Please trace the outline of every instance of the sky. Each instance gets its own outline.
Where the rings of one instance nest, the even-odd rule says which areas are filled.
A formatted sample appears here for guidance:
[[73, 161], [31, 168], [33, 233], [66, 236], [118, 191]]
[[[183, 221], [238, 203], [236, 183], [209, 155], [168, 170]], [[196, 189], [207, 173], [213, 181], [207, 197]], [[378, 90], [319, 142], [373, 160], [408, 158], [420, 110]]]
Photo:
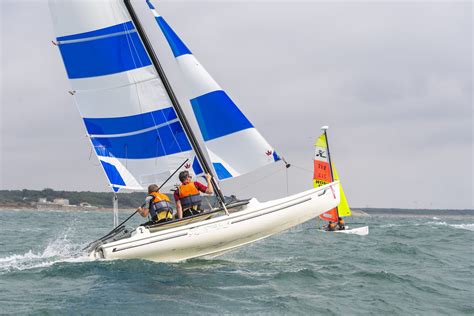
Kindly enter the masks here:
[[[169, 2], [153, 1], [160, 13], [183, 40], [201, 63], [224, 89], [272, 146], [293, 165], [288, 169], [278, 164], [221, 184], [224, 194], [268, 200], [311, 189], [314, 143], [323, 125], [329, 125], [328, 134], [333, 162], [337, 167], [349, 204], [355, 207], [473, 209], [473, 37], [472, 30], [473, 6], [471, 1], [332, 2], [312, 1], [297, 2], [291, 1], [189, 1]], [[85, 129], [73, 99], [67, 92], [71, 89], [57, 48], [50, 42], [55, 38], [47, 1], [25, 1], [1, 0], [1, 65], [0, 92], [1, 98], [0, 189], [44, 189], [91, 191], [110, 191], [98, 161], [91, 152]], [[143, 1], [135, 4], [156, 50], [163, 53], [160, 60], [182, 104], [187, 102], [185, 86], [170, 52]]]

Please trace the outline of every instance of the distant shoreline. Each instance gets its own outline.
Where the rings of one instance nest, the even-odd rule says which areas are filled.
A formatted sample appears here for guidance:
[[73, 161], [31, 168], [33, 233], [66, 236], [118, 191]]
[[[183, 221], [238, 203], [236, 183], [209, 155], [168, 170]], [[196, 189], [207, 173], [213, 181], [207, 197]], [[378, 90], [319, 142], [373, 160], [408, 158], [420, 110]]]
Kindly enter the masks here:
[[[441, 216], [442, 217], [450, 216], [455, 217], [474, 217], [474, 210], [433, 210], [393, 209], [377, 209], [373, 208], [367, 209], [359, 209], [355, 208], [351, 210], [354, 217], [370, 217], [375, 216], [398, 217], [410, 217], [429, 218]], [[53, 211], [68, 212], [113, 212], [113, 208], [91, 207], [59, 207], [55, 206], [52, 209], [44, 208], [37, 209], [30, 205], [0, 205], [0, 211], [20, 211], [22, 210], [44, 212], [45, 211], [49, 212]], [[133, 208], [119, 208], [119, 212], [132, 212], [136, 210]]]

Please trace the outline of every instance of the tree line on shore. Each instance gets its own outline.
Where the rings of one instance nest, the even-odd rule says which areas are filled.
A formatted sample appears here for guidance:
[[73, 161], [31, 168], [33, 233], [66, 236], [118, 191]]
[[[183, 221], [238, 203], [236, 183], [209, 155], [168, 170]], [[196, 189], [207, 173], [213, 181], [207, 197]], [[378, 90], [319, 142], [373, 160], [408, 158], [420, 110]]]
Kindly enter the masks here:
[[[94, 206], [109, 208], [112, 207], [113, 192], [96, 192], [84, 191], [80, 192], [70, 191], [56, 191], [49, 188], [41, 190], [30, 190], [26, 189], [20, 190], [0, 190], [0, 205], [15, 206], [29, 206], [37, 202], [41, 198], [46, 198], [50, 203], [55, 199], [68, 199], [71, 205], [78, 205], [81, 203], [88, 203]], [[131, 193], [117, 193], [120, 208], [135, 208], [143, 203], [146, 193], [142, 192], [133, 192]]]

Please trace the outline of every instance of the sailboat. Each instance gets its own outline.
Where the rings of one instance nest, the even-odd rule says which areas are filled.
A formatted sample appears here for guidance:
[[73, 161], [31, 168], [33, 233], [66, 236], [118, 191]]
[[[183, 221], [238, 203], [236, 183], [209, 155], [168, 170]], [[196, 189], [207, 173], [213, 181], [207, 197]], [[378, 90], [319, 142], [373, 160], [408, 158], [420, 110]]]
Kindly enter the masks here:
[[[339, 181], [339, 177], [336, 169], [331, 160], [327, 134], [328, 126], [322, 126], [323, 133], [316, 139], [315, 147], [313, 185], [316, 188], [323, 186], [334, 181]], [[348, 217], [352, 216], [352, 213], [343, 190], [342, 184], [339, 184], [340, 203], [335, 207], [320, 215], [319, 218], [326, 221], [337, 223], [339, 218]], [[353, 228], [345, 225], [345, 229], [332, 231], [332, 232], [351, 234], [364, 235], [368, 235], [369, 231], [368, 226]]]
[[[56, 34], [54, 44], [58, 46], [72, 88], [71, 92], [82, 117], [89, 139], [112, 190], [143, 191], [149, 184], [164, 183], [162, 191], [177, 183], [176, 170], [187, 170], [196, 176], [210, 173], [218, 205], [206, 213], [192, 217], [128, 230], [121, 224], [108, 234], [92, 243], [88, 249], [90, 259], [122, 259], [139, 258], [161, 262], [175, 262], [198, 257], [213, 257], [280, 232], [315, 218], [339, 204], [339, 182], [335, 181], [300, 193], [261, 203], [255, 198], [228, 202], [218, 184], [227, 181], [233, 181], [240, 176], [283, 160], [228, 95], [202, 66], [183, 42], [150, 2], [146, 2], [158, 25], [156, 29], [163, 34], [190, 89], [188, 111], [184, 111], [170, 84], [144, 28], [130, 0], [78, 1], [50, 0], [50, 9]], [[194, 113], [198, 126], [196, 131], [190, 126], [186, 113]]]

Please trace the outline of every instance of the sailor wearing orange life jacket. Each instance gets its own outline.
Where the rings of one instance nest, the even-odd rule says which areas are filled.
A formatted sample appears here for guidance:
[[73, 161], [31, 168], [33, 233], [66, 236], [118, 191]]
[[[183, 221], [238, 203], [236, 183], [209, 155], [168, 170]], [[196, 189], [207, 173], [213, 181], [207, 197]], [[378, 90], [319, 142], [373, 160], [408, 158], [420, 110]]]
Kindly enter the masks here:
[[329, 221], [327, 226], [326, 229], [328, 231], [335, 231], [336, 227], [336, 224], [331, 221]]
[[199, 182], [195, 181], [193, 182], [191, 177], [188, 171], [182, 171], [179, 175], [179, 177], [181, 184], [175, 192], [174, 197], [176, 201], [178, 218], [181, 219], [181, 218], [199, 214], [201, 211], [200, 207], [202, 199], [200, 195], [200, 192], [208, 194], [214, 194], [210, 173], [205, 175], [208, 185], [207, 187]]
[[149, 214], [152, 220], [142, 225], [147, 225], [164, 222], [173, 219], [173, 210], [171, 205], [168, 196], [159, 192], [159, 187], [155, 184], [153, 184], [148, 186], [148, 194], [143, 205], [136, 210], [143, 217], [147, 217]]
[[339, 217], [338, 216], [338, 221], [337, 226], [338, 230], [345, 230], [345, 222], [343, 218]]

